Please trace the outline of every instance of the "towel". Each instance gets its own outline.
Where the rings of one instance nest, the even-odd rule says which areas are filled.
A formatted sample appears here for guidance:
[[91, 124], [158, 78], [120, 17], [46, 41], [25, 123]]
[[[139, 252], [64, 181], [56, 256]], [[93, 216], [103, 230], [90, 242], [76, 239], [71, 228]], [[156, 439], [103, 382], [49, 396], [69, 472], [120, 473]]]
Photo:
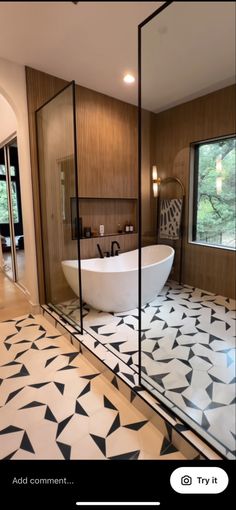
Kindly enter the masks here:
[[183, 198], [175, 198], [173, 199], [162, 199], [160, 209], [160, 238], [167, 239], [179, 239], [180, 235], [180, 229], [182, 212]]

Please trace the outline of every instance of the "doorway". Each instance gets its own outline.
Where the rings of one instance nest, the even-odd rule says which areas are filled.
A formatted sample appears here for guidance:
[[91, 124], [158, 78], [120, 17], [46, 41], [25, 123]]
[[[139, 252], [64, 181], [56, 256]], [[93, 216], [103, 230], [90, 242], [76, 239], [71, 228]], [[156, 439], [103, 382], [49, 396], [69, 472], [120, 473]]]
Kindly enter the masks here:
[[2, 269], [9, 278], [23, 286], [24, 286], [25, 264], [24, 239], [20, 188], [19, 169], [17, 138], [15, 137], [0, 148], [0, 233], [2, 258], [1, 263]]

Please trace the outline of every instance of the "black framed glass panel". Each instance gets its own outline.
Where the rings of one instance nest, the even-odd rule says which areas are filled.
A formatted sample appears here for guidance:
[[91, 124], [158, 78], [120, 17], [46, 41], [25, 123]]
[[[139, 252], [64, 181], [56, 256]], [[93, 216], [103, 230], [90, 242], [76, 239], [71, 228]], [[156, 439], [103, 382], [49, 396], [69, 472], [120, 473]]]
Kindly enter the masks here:
[[[222, 284], [227, 276], [226, 266], [234, 267], [235, 226], [235, 6], [233, 2], [204, 2], [168, 2], [139, 26], [139, 126], [140, 218], [139, 255], [140, 259], [139, 314], [140, 328], [139, 335], [140, 384], [144, 387], [223, 456], [233, 459], [235, 454], [235, 415], [233, 391], [235, 364], [234, 366], [235, 302], [228, 279], [228, 286]], [[206, 246], [209, 238], [212, 244], [217, 244], [219, 248]], [[227, 232], [223, 232], [223, 225], [227, 225]], [[221, 288], [226, 289], [222, 297]]]
[[64, 89], [36, 112], [40, 190], [43, 253], [46, 302], [74, 325], [74, 321], [70, 316], [70, 304], [77, 304], [76, 327], [82, 331], [82, 308], [80, 275], [79, 238], [74, 231], [75, 227], [78, 223], [78, 199], [76, 202], [76, 206], [73, 210], [73, 223], [71, 212], [71, 197], [78, 197], [78, 182], [75, 114], [75, 85], [72, 83]]

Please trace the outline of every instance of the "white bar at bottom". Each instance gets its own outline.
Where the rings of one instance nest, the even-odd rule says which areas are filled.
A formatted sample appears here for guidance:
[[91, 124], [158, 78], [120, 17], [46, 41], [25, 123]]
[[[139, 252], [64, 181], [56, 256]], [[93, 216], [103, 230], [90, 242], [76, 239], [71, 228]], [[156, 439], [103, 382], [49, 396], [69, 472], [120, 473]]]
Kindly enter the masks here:
[[76, 502], [76, 505], [81, 506], [159, 506], [160, 504], [160, 502]]

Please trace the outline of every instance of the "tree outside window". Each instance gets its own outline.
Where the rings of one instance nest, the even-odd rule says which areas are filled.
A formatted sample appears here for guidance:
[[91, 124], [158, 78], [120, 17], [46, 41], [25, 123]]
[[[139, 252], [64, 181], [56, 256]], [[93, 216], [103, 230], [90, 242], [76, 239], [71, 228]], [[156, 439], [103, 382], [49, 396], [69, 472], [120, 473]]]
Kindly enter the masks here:
[[235, 195], [236, 139], [235, 136], [203, 143], [195, 144], [194, 149], [195, 150], [194, 203], [193, 241], [232, 248], [236, 249], [235, 212], [236, 212]]
[[[5, 165], [0, 165], [0, 224], [5, 224], [9, 223], [8, 199], [7, 192], [7, 187], [5, 169]], [[15, 167], [11, 167], [11, 187], [12, 201], [13, 215], [14, 223], [19, 223], [19, 216], [17, 196], [18, 191], [17, 188], [17, 184], [15, 178]]]

